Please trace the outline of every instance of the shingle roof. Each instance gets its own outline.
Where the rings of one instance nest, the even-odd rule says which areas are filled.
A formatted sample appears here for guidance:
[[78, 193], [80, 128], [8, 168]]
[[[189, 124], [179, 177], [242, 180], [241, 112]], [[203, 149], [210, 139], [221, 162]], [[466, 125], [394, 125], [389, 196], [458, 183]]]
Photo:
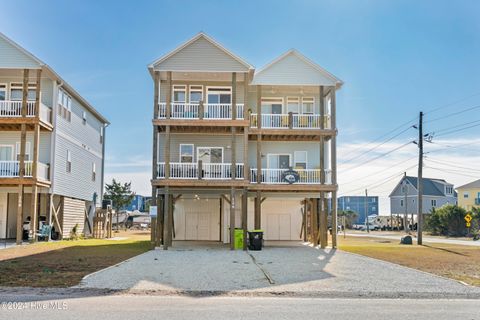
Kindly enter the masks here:
[[[446, 180], [440, 179], [422, 178], [423, 186], [423, 194], [425, 195], [438, 196], [445, 196], [444, 192], [443, 187], [444, 184], [448, 182], [444, 181]], [[410, 184], [412, 184], [414, 188], [417, 188], [417, 184], [418, 180], [417, 177], [407, 176], [406, 177], [405, 177]]]
[[459, 187], [456, 189], [472, 188], [480, 188], [480, 179], [474, 181]]

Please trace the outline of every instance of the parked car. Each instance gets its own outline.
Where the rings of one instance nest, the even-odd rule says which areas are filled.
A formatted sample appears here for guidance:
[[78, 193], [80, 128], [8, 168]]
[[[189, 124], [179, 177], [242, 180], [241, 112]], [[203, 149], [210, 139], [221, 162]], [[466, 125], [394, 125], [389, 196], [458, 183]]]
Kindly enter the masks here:
[[[357, 224], [353, 226], [354, 230], [367, 231], [367, 225], [365, 224]], [[369, 223], [368, 228], [371, 231], [375, 231], [380, 230], [380, 226], [374, 224], [370, 224]]]

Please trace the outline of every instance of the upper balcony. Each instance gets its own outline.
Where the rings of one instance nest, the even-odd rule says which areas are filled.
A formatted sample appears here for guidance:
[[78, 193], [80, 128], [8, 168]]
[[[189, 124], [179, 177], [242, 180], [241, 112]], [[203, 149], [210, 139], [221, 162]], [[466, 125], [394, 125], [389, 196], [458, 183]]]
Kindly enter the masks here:
[[[0, 103], [0, 124], [15, 124], [22, 123], [23, 118], [22, 113], [22, 106], [23, 102], [15, 100], [2, 100]], [[47, 107], [42, 103], [40, 103], [39, 114], [40, 123], [46, 127], [51, 129], [52, 123], [52, 113], [51, 109]], [[25, 112], [26, 122], [30, 123], [34, 121], [35, 115], [35, 101], [27, 101], [27, 104]]]
[[[210, 103], [206, 104], [200, 103], [171, 103], [170, 119], [191, 120], [228, 120], [232, 119], [232, 104], [228, 103]], [[158, 119], [167, 119], [167, 108], [166, 103], [159, 103]], [[243, 120], [244, 118], [244, 104], [236, 104], [236, 119]]]
[[[20, 161], [0, 161], [0, 179], [6, 179], [3, 181], [8, 183], [9, 179], [20, 178]], [[37, 166], [37, 179], [41, 182], [49, 182], [50, 178], [50, 166], [47, 164], [38, 161]], [[25, 161], [25, 169], [24, 178], [33, 178], [33, 161]]]
[[[291, 112], [287, 114], [261, 114], [261, 128], [266, 129], [331, 129], [330, 115], [326, 115], [322, 116], [318, 114], [296, 114]], [[250, 116], [250, 128], [258, 128], [258, 114], [252, 113]], [[321, 126], [323, 121], [323, 127]]]

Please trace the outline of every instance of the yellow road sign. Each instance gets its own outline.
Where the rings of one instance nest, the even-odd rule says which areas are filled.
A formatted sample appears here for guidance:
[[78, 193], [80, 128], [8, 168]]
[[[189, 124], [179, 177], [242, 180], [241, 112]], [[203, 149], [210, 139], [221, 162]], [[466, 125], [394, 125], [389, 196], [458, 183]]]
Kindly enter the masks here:
[[464, 220], [468, 223], [470, 223], [472, 219], [472, 215], [471, 217], [470, 213], [467, 213], [465, 217], [464, 216]]
[[471, 223], [469, 222], [467, 222], [466, 225], [466, 227], [471, 227]]

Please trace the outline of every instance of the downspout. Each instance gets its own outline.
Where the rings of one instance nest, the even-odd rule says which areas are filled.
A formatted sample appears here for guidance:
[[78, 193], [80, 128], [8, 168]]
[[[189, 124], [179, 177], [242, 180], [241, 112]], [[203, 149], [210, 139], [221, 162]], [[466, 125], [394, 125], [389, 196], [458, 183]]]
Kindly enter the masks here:
[[100, 204], [101, 204], [103, 200], [104, 190], [104, 179], [105, 171], [104, 173], [105, 163], [105, 155], [106, 135], [106, 128], [110, 125], [108, 124], [104, 124], [103, 129], [102, 157], [102, 166], [101, 185], [101, 193], [99, 199], [100, 197]]

